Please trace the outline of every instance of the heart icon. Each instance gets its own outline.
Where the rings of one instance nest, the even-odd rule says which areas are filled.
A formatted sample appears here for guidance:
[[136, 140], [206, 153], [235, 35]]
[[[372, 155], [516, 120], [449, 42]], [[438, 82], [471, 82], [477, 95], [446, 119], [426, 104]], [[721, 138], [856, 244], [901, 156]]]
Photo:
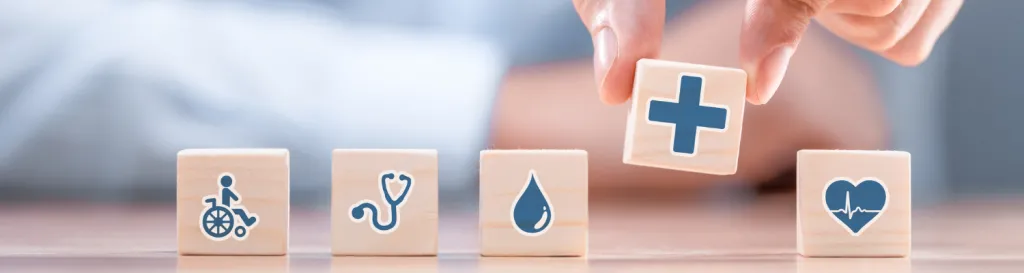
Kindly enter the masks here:
[[825, 186], [823, 193], [823, 201], [826, 211], [853, 236], [858, 236], [883, 214], [888, 204], [888, 190], [881, 180], [874, 178], [865, 178], [855, 182], [848, 178], [835, 178]]

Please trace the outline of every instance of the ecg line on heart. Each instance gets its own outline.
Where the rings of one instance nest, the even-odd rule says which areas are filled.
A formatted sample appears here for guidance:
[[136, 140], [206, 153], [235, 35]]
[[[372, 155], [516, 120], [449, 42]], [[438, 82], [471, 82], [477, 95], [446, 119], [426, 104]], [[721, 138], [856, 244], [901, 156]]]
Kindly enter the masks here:
[[852, 219], [855, 213], [859, 212], [868, 213], [880, 213], [882, 210], [867, 210], [863, 209], [859, 206], [851, 210], [850, 199], [850, 193], [848, 190], [846, 193], [845, 207], [838, 209], [834, 210], [830, 210], [831, 213], [843, 213], [847, 215], [848, 219]]

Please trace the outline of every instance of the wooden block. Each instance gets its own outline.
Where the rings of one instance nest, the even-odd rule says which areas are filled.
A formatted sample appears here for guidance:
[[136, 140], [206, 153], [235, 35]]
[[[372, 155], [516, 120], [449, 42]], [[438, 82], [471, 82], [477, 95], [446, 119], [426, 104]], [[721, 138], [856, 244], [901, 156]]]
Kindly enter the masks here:
[[438, 163], [436, 150], [334, 150], [332, 158], [332, 254], [339, 256], [389, 256], [412, 255], [436, 255], [438, 247]]
[[746, 74], [744, 70], [648, 59], [641, 59], [637, 64], [631, 110], [628, 116], [623, 162], [628, 164], [720, 175], [736, 174], [745, 102]]
[[177, 211], [178, 253], [184, 255], [285, 255], [288, 249], [289, 227], [289, 151], [282, 149], [191, 149], [178, 152], [177, 173]]
[[908, 152], [892, 151], [808, 150], [800, 150], [797, 155], [797, 204], [798, 250], [801, 255], [812, 257], [904, 257], [909, 255], [911, 247], [911, 156]]
[[480, 167], [480, 206], [481, 254], [486, 256], [586, 256], [588, 241], [588, 165], [587, 152], [580, 150], [489, 150], [481, 152]]

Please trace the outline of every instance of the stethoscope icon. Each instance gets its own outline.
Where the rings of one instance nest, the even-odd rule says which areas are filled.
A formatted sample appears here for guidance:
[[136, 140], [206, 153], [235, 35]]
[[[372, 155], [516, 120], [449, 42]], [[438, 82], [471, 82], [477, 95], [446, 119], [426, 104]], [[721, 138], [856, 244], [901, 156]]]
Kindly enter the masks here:
[[[365, 220], [365, 210], [370, 210], [371, 224], [375, 231], [382, 234], [386, 234], [391, 232], [398, 227], [400, 218], [398, 211], [403, 204], [408, 194], [413, 186], [413, 177], [403, 172], [386, 171], [381, 173], [379, 181], [380, 185], [381, 199], [386, 201], [390, 207], [390, 222], [386, 224], [382, 224], [379, 219], [378, 206], [373, 200], [363, 200], [351, 207], [350, 219], [357, 223]], [[394, 180], [396, 177], [403, 184], [404, 188], [397, 198], [394, 198], [389, 190], [388, 183], [389, 180]]]

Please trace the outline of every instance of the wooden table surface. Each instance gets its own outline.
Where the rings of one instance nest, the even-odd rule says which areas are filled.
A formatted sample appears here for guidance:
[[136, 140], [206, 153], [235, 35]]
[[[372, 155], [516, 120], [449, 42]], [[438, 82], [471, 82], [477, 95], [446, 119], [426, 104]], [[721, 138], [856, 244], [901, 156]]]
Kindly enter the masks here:
[[292, 209], [290, 255], [281, 257], [179, 257], [175, 250], [175, 215], [173, 205], [102, 205], [78, 203], [52, 204], [0, 204], [0, 272], [531, 272], [903, 272], [1024, 272], [1024, 197], [974, 198], [915, 209], [913, 223], [913, 249], [910, 259], [808, 259], [796, 255], [794, 196], [781, 195], [744, 203], [711, 204], [691, 202], [635, 201], [591, 205], [590, 252], [587, 258], [480, 258], [477, 253], [478, 245], [477, 214], [471, 210], [441, 209], [440, 255], [436, 257], [330, 257], [329, 211]]

